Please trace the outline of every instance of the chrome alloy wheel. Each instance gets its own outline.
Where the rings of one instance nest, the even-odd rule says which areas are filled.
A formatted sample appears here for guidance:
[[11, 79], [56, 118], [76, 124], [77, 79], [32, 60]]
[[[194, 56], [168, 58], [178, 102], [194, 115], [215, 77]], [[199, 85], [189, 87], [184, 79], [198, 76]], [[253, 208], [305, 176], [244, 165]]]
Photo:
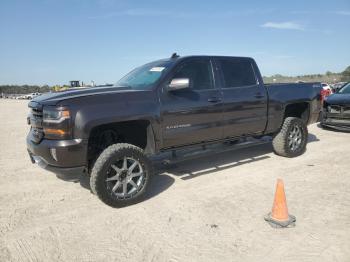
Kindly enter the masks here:
[[293, 151], [296, 151], [300, 146], [302, 142], [302, 130], [300, 126], [298, 125], [294, 125], [289, 133], [288, 138], [288, 144], [289, 148]]
[[134, 195], [141, 190], [145, 183], [145, 175], [142, 166], [139, 161], [133, 158], [129, 157], [124, 157], [124, 158], [112, 164], [107, 173], [107, 180], [106, 178], [107, 187], [112, 195], [120, 199], [125, 199], [130, 198]]

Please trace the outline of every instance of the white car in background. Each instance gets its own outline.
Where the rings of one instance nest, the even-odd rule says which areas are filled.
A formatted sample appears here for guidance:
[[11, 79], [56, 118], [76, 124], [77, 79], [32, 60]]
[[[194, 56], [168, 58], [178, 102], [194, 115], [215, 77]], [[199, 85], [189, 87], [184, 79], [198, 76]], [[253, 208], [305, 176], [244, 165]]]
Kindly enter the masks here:
[[35, 92], [37, 93], [26, 94], [18, 96], [17, 95], [15, 99], [22, 99], [31, 100], [36, 97], [41, 95], [41, 93]]
[[33, 93], [29, 95], [28, 94], [28, 99], [32, 99], [36, 97], [41, 95], [41, 93], [35, 92], [37, 93]]
[[332, 89], [330, 85], [326, 83], [322, 83], [321, 85], [322, 85], [323, 90], [329, 90], [332, 94]]
[[321, 83], [323, 90], [322, 88], [321, 93], [322, 99], [321, 97], [322, 104], [325, 99], [327, 97], [333, 93], [332, 88], [326, 83]]
[[25, 99], [31, 100], [36, 97], [41, 95], [41, 93], [30, 93], [32, 94], [25, 95], [24, 98]]

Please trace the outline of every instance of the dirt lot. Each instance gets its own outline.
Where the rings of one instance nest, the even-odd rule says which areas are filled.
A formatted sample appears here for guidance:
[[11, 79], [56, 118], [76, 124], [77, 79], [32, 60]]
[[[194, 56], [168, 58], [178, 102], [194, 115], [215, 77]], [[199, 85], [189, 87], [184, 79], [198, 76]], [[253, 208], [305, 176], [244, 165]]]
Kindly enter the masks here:
[[[307, 151], [303, 156], [293, 159], [282, 158], [273, 154], [269, 144], [185, 162], [156, 176], [146, 200], [136, 205], [118, 209], [109, 208], [90, 193], [87, 179], [83, 177], [72, 181], [66, 181], [31, 164], [25, 148], [27, 101], [0, 100], [0, 261], [108, 261], [187, 261], [350, 261], [350, 133], [337, 132], [322, 130], [315, 125], [309, 127], [310, 136]], [[285, 229], [273, 229], [262, 219], [271, 208], [276, 178], [284, 179], [290, 213], [297, 217], [296, 227]]]

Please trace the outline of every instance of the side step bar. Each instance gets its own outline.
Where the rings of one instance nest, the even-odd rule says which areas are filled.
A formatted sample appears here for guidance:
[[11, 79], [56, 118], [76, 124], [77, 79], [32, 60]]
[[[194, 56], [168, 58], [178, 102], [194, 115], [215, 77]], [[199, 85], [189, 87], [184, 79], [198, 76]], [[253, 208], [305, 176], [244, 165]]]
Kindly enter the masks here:
[[250, 137], [246, 138], [242, 138], [232, 143], [228, 142], [214, 144], [194, 146], [188, 149], [170, 150], [159, 154], [152, 157], [152, 161], [158, 164], [162, 163], [163, 165], [175, 164], [182, 161], [193, 159], [210, 155], [232, 151], [258, 145], [266, 144], [271, 142], [271, 137], [265, 135], [263, 138], [257, 139]]

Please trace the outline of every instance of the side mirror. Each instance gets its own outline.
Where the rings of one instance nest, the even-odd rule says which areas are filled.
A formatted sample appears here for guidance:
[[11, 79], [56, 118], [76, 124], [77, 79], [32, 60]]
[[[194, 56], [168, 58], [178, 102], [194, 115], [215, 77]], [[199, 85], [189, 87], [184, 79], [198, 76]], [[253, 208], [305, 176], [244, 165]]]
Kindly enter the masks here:
[[190, 79], [188, 78], [173, 78], [168, 86], [168, 90], [170, 91], [174, 91], [177, 90], [186, 89], [190, 87]]

